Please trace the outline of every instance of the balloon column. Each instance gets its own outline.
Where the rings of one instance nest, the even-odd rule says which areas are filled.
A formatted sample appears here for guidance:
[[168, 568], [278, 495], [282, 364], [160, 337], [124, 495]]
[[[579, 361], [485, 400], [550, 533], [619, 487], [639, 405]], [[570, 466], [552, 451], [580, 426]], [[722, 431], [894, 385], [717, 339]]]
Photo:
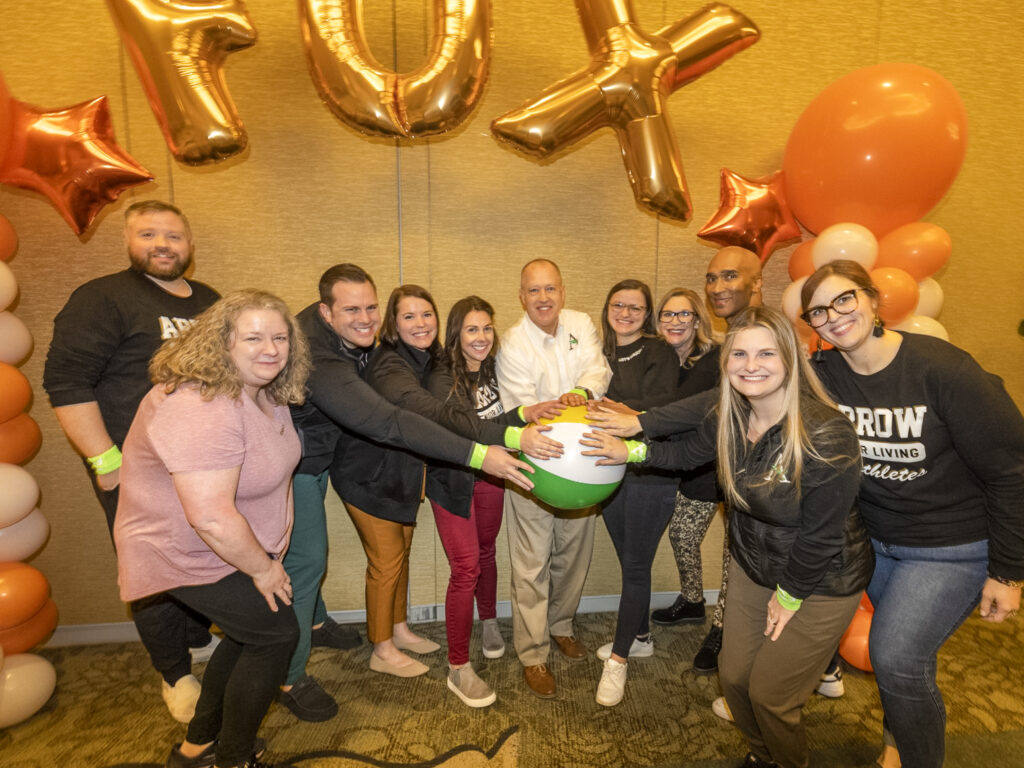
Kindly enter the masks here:
[[[23, 411], [31, 401], [31, 388], [27, 379], [13, 364], [22, 361], [31, 348], [31, 339], [13, 338], [0, 334], [0, 395], [0, 518], [0, 685], [0, 729], [32, 717], [47, 702], [55, 687], [56, 675], [52, 666], [45, 658], [25, 652], [44, 641], [57, 625], [57, 607], [50, 597], [48, 581], [40, 571], [20, 561], [29, 559], [43, 547], [49, 535], [49, 523], [38, 507], [39, 487], [32, 475], [19, 464], [31, 459], [41, 443], [40, 431], [34, 420]], [[6, 310], [18, 295], [17, 284], [9, 267], [0, 260], [0, 309]], [[0, 259], [11, 258], [18, 240], [9, 222], [0, 215]], [[17, 320], [11, 313], [4, 311], [0, 315]]]

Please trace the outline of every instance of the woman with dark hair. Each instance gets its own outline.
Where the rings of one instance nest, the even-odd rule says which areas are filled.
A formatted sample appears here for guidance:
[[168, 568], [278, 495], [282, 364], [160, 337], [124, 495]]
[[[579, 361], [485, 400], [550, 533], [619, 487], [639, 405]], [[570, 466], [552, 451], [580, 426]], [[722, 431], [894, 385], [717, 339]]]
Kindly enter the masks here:
[[[808, 363], [792, 325], [782, 313], [765, 307], [748, 307], [733, 318], [722, 349], [720, 388], [636, 416], [597, 411], [591, 417], [603, 427], [580, 442], [596, 447], [585, 454], [609, 457], [601, 463], [635, 462], [664, 468], [700, 466], [715, 457], [719, 481], [728, 503], [732, 560], [720, 673], [725, 698], [750, 748], [743, 767], [777, 766], [807, 768], [809, 761], [801, 710], [818, 685], [820, 675], [853, 616], [872, 571], [872, 551], [856, 506], [861, 467], [856, 436], [847, 419], [834, 407]], [[643, 430], [646, 442], [624, 443], [611, 435], [631, 436]], [[663, 442], [651, 439], [674, 435], [680, 439]]]
[[[649, 627], [649, 612], [651, 589], [651, 569], [659, 542], [674, 508], [678, 477], [671, 474], [637, 470], [633, 468], [626, 476], [614, 495], [602, 505], [602, 516], [618, 557], [622, 572], [622, 590], [614, 640], [598, 649], [597, 654], [605, 663], [596, 693], [596, 702], [604, 706], [615, 706], [623, 699], [628, 657], [647, 657], [654, 653]], [[613, 371], [607, 397], [635, 411], [670, 402], [674, 397], [678, 376], [678, 358], [670, 346], [655, 334], [650, 288], [644, 283], [636, 280], [623, 280], [613, 286], [607, 295], [602, 315], [604, 352]]]
[[191, 326], [159, 348], [149, 367], [155, 385], [142, 402], [124, 444], [120, 499], [114, 527], [122, 599], [132, 600], [162, 592], [214, 621], [225, 635], [210, 659], [185, 741], [173, 748], [166, 764], [171, 768], [252, 766], [263, 749], [255, 735], [283, 680], [299, 633], [291, 602], [292, 586], [280, 559], [288, 543], [293, 515], [290, 477], [300, 457], [300, 445], [287, 405], [302, 402], [311, 361], [305, 339], [283, 301], [262, 291], [241, 291], [227, 295], [197, 317]]
[[[449, 665], [448, 686], [467, 706], [486, 707], [497, 699], [492, 689], [477, 676], [469, 660], [469, 642], [473, 624], [474, 597], [483, 628], [482, 651], [485, 658], [496, 659], [504, 654], [505, 646], [496, 618], [497, 569], [494, 546], [503, 518], [504, 482], [460, 467], [431, 463], [427, 468], [426, 493], [431, 500], [436, 526], [451, 567], [445, 602], [445, 613]], [[521, 427], [539, 418], [557, 415], [564, 407], [555, 402], [522, 407], [508, 414], [502, 408], [495, 373], [495, 357], [498, 340], [493, 324], [494, 308], [480, 297], [472, 296], [457, 301], [448, 315], [444, 351], [445, 365], [434, 367], [427, 386], [439, 400], [493, 422]]]
[[884, 711], [884, 749], [878, 763], [916, 768], [938, 768], [944, 760], [945, 708], [936, 681], [937, 651], [981, 601], [981, 618], [999, 623], [1019, 610], [1024, 563], [1024, 420], [997, 376], [987, 373], [965, 352], [940, 339], [886, 329], [878, 317], [879, 291], [864, 268], [852, 261], [835, 261], [821, 267], [807, 279], [801, 293], [804, 321], [835, 349], [814, 354], [816, 369], [835, 400], [856, 427], [865, 466], [859, 501], [876, 555], [876, 567], [867, 593], [874, 607], [868, 647]]
[[[429, 667], [403, 653], [429, 654], [441, 646], [412, 632], [407, 623], [408, 560], [418, 507], [425, 494], [425, 466], [423, 457], [353, 436], [337, 453], [330, 469], [331, 479], [357, 529], [368, 560], [366, 576], [367, 633], [374, 646], [370, 659], [371, 670], [407, 678], [425, 673]], [[432, 395], [426, 386], [433, 372], [446, 363], [438, 338], [438, 313], [432, 297], [423, 287], [410, 284], [397, 287], [389, 297], [381, 329], [381, 342], [366, 368], [366, 381], [391, 403], [430, 419], [457, 434], [486, 445], [503, 445], [541, 459], [558, 454], [562, 446], [539, 433], [539, 428], [506, 427], [477, 418], [475, 414]]]

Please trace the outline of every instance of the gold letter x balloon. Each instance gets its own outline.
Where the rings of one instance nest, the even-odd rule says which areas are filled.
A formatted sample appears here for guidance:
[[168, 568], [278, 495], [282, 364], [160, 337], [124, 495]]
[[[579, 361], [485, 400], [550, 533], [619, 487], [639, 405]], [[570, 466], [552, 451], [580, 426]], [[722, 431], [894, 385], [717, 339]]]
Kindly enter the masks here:
[[590, 65], [545, 90], [538, 98], [492, 122], [492, 132], [523, 152], [541, 159], [579, 140], [601, 127], [612, 127], [616, 132], [629, 178], [638, 204], [654, 212], [686, 222], [692, 212], [679, 153], [670, 122], [663, 109], [669, 95], [757, 41], [761, 33], [750, 19], [726, 5], [713, 4], [651, 35], [636, 24], [632, 0], [575, 0], [591, 57]]
[[220, 0], [216, 2], [186, 2], [179, 0], [107, 0], [110, 10], [171, 151], [177, 160], [194, 166], [223, 160], [245, 150], [247, 135], [228, 92], [221, 68], [228, 53], [254, 45], [257, 33], [241, 0]]

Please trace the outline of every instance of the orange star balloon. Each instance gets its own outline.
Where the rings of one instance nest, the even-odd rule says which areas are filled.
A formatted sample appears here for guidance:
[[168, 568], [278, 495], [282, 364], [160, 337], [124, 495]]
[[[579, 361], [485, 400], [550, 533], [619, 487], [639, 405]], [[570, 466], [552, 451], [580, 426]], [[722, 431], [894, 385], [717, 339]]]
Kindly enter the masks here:
[[114, 201], [123, 190], [152, 180], [153, 176], [115, 142], [106, 96], [62, 109], [48, 111], [13, 99], [9, 102], [11, 114], [11, 142], [0, 166], [0, 183], [26, 188], [45, 195], [77, 234], [82, 234], [105, 205]]
[[678, 147], [664, 107], [669, 95], [759, 40], [760, 32], [750, 19], [726, 5], [715, 3], [650, 35], [637, 24], [632, 0], [575, 0], [591, 58], [590, 65], [548, 88], [536, 99], [492, 122], [492, 133], [520, 151], [542, 159], [574, 143], [602, 127], [614, 128], [637, 203], [654, 212], [686, 222], [691, 214], [691, 207]]
[[801, 231], [786, 202], [783, 171], [778, 171], [768, 177], [749, 179], [724, 168], [721, 172], [720, 205], [718, 210], [698, 233], [699, 237], [726, 246], [739, 246], [757, 253], [762, 262], [766, 261], [773, 251], [785, 243], [800, 238]]

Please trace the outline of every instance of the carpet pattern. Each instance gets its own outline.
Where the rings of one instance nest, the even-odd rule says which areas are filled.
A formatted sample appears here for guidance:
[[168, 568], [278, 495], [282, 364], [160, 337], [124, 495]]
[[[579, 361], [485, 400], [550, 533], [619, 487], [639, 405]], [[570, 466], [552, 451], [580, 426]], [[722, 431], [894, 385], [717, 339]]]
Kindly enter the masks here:
[[[347, 652], [315, 649], [308, 671], [339, 701], [340, 715], [325, 723], [302, 723], [281, 706], [273, 706], [260, 733], [269, 743], [268, 760], [289, 760], [301, 768], [340, 768], [412, 766], [458, 768], [596, 768], [624, 766], [719, 768], [737, 765], [747, 750], [737, 730], [713, 715], [709, 705], [719, 694], [716, 676], [694, 676], [688, 665], [704, 636], [704, 626], [655, 627], [655, 656], [631, 661], [625, 699], [617, 708], [603, 708], [593, 701], [602, 663], [595, 657], [572, 663], [553, 652], [550, 664], [559, 686], [556, 700], [540, 700], [530, 694], [522, 680], [521, 668], [511, 650], [500, 660], [483, 661], [479, 652], [479, 627], [471, 650], [475, 667], [499, 694], [495, 705], [478, 711], [464, 706], [446, 688], [444, 651], [423, 658], [432, 668], [426, 676], [405, 681], [368, 670], [369, 645]], [[150, 768], [163, 765], [170, 745], [182, 739], [185, 727], [170, 719], [159, 695], [159, 681], [139, 643], [42, 650], [58, 669], [58, 689], [51, 701], [31, 720], [0, 732], [0, 763], [6, 768]], [[940, 656], [940, 679], [949, 712], [947, 767], [1024, 765], [1024, 676], [1020, 662], [1024, 623], [1020, 618], [998, 627], [974, 617], [948, 642]], [[846, 696], [832, 701], [816, 695], [804, 710], [813, 766], [869, 766], [879, 750], [881, 711], [872, 675], [846, 669]], [[614, 615], [590, 614], [578, 616], [578, 636], [592, 650], [612, 638]], [[424, 623], [416, 629], [444, 645], [444, 626]], [[510, 647], [511, 626], [504, 620], [500, 624]]]

